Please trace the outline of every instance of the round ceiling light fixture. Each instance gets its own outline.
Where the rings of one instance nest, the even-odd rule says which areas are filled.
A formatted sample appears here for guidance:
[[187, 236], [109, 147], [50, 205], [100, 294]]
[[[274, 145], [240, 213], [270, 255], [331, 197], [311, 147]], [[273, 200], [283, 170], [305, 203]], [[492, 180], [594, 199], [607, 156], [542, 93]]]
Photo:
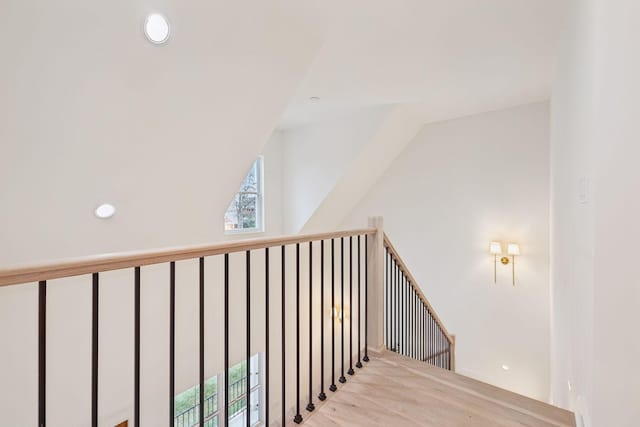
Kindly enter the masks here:
[[110, 204], [106, 203], [108, 204], [102, 204], [96, 208], [94, 212], [95, 216], [101, 219], [106, 219], [110, 218], [115, 214], [116, 210], [114, 206]]
[[151, 43], [156, 44], [165, 44], [169, 37], [170, 33], [170, 29], [168, 20], [164, 16], [160, 14], [155, 13], [151, 14], [146, 18], [144, 26], [144, 31], [147, 38]]

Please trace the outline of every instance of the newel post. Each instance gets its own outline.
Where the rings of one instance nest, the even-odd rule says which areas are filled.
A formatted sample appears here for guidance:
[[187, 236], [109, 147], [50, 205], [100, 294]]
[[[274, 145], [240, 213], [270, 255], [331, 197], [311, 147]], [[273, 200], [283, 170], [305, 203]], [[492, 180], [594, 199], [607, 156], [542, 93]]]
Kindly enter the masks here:
[[384, 302], [383, 298], [384, 294], [384, 240], [383, 217], [369, 217], [368, 222], [368, 226], [377, 230], [375, 234], [369, 237], [367, 258], [368, 266], [368, 294], [367, 298], [368, 308], [368, 314], [367, 318], [368, 328], [367, 335], [368, 347], [375, 351], [380, 351], [384, 349]]

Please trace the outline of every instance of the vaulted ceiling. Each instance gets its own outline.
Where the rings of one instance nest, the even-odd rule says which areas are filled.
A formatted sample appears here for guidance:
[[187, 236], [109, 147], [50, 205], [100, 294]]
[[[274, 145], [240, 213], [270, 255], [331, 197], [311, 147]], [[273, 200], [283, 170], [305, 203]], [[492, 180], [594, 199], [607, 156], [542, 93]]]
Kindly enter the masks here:
[[[304, 81], [285, 113], [280, 126], [284, 128], [318, 121], [350, 111], [381, 104], [409, 104], [429, 122], [462, 116], [541, 100], [549, 97], [559, 36], [565, 12], [566, 0], [369, 0], [365, 1], [327, 1], [313, 8], [287, 5], [286, 9], [295, 12], [305, 26], [324, 33], [323, 45], [314, 60]], [[319, 101], [311, 102], [309, 97], [320, 97]]]

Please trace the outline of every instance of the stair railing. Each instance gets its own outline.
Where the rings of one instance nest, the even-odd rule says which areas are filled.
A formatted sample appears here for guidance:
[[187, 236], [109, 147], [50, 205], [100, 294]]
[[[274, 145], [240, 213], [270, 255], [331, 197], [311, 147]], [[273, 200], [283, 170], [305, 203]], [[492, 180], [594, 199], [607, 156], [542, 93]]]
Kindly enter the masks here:
[[[45, 427], [48, 419], [47, 402], [55, 391], [47, 388], [48, 370], [51, 364], [47, 357], [47, 343], [53, 339], [47, 332], [47, 290], [61, 284], [57, 279], [85, 275], [87, 286], [91, 286], [91, 338], [91, 352], [90, 377], [91, 414], [85, 425], [98, 427], [100, 415], [99, 363], [110, 358], [109, 349], [99, 347], [99, 332], [104, 325], [99, 324], [100, 290], [110, 284], [102, 273], [115, 270], [130, 270], [130, 283], [133, 293], [133, 314], [134, 350], [132, 356], [134, 390], [129, 425], [138, 426], [146, 424], [141, 415], [141, 355], [146, 351], [141, 342], [146, 322], [141, 322], [141, 303], [146, 292], [165, 290], [155, 282], [144, 283], [142, 272], [150, 265], [166, 265], [166, 281], [169, 285], [168, 306], [163, 308], [169, 312], [169, 339], [166, 344], [169, 355], [169, 380], [166, 421], [169, 426], [175, 425], [174, 398], [176, 394], [176, 294], [180, 292], [180, 278], [175, 266], [182, 261], [193, 260], [189, 265], [198, 269], [191, 272], [198, 282], [198, 332], [199, 408], [205, 408], [205, 361], [212, 356], [205, 354], [205, 335], [216, 331], [223, 338], [220, 346], [224, 347], [224, 384], [229, 384], [230, 345], [243, 345], [247, 362], [256, 350], [264, 354], [264, 398], [260, 418], [265, 425], [283, 425], [290, 416], [296, 424], [303, 421], [303, 410], [314, 411], [315, 402], [327, 399], [325, 384], [332, 393], [338, 390], [337, 383], [342, 383], [368, 360], [366, 311], [368, 242], [377, 229], [369, 229], [244, 241], [153, 251], [103, 255], [30, 267], [0, 270], [0, 287], [14, 285], [38, 287], [38, 359], [37, 426]], [[208, 309], [205, 294], [215, 293], [224, 299], [224, 324], [205, 322], [205, 314]], [[230, 419], [230, 394], [223, 385], [218, 388], [224, 396], [220, 426], [227, 426]], [[231, 328], [229, 313], [240, 309], [246, 317], [243, 333]], [[223, 264], [223, 274], [213, 278], [206, 267], [212, 258]], [[233, 289], [244, 288], [241, 301], [230, 302], [230, 282], [243, 283]], [[206, 410], [200, 410], [195, 425], [206, 426]], [[252, 338], [258, 334], [265, 347], [252, 348]], [[264, 318], [252, 319], [259, 304], [263, 305]], [[255, 408], [251, 393], [246, 393], [246, 408]], [[279, 371], [278, 389], [272, 386], [273, 373]], [[271, 409], [279, 394], [279, 411]], [[0, 366], [0, 378], [3, 370], [14, 369], [10, 366]], [[250, 427], [252, 416], [246, 415], [246, 425]], [[61, 424], [63, 420], [51, 420], [51, 424]], [[259, 265], [262, 271], [256, 273], [254, 265]], [[246, 385], [251, 382], [247, 368]], [[229, 265], [233, 255], [235, 268]], [[301, 301], [301, 293], [305, 293], [305, 301]], [[291, 351], [291, 340], [296, 351]], [[305, 352], [307, 360], [300, 358]]]
[[[33, 288], [38, 299], [37, 358], [37, 386], [34, 397], [33, 421], [17, 422], [26, 425], [64, 424], [66, 420], [52, 419], [46, 403], [57, 397], [58, 391], [47, 386], [48, 371], [63, 369], [47, 354], [47, 344], [58, 338], [48, 330], [47, 318], [57, 306], [47, 307], [47, 291], [64, 285], [67, 278], [76, 277], [91, 288], [86, 303], [90, 308], [90, 362], [84, 375], [89, 379], [90, 410], [80, 424], [95, 427], [104, 423], [106, 409], [101, 408], [100, 363], [108, 362], [116, 349], [100, 345], [100, 331], [109, 325], [98, 314], [107, 302], [101, 299], [100, 291], [113, 284], [113, 276], [104, 273], [118, 270], [119, 285], [132, 290], [131, 314], [133, 384], [131, 410], [122, 420], [136, 427], [143, 425], [176, 425], [175, 399], [177, 390], [176, 379], [176, 336], [181, 331], [177, 326], [176, 298], [183, 296], [185, 281], [193, 285], [197, 316], [193, 318], [197, 332], [197, 385], [199, 403], [192, 405], [201, 409], [214, 404], [205, 397], [206, 361], [212, 359], [211, 348], [206, 348], [207, 337], [216, 336], [216, 349], [224, 359], [216, 394], [219, 404], [219, 427], [229, 427], [232, 414], [240, 410], [237, 401], [230, 402], [230, 365], [244, 361], [247, 365], [256, 352], [263, 356], [264, 376], [257, 402], [252, 402], [253, 393], [247, 392], [244, 404], [246, 427], [252, 427], [252, 410], [259, 406], [259, 421], [267, 425], [285, 425], [288, 419], [301, 424], [304, 415], [316, 410], [314, 405], [327, 399], [327, 391], [334, 392], [369, 361], [369, 349], [386, 348], [446, 369], [454, 369], [454, 342], [382, 230], [382, 218], [371, 218], [369, 228], [337, 232], [240, 241], [151, 251], [101, 255], [28, 267], [0, 270], [0, 287], [18, 285]], [[167, 398], [148, 408], [156, 419], [145, 421], [141, 411], [141, 396], [151, 392], [141, 382], [141, 368], [155, 354], [141, 340], [147, 326], [156, 320], [150, 311], [163, 312], [168, 318], [167, 354], [169, 363], [164, 373], [145, 371], [145, 375], [167, 375]], [[220, 298], [223, 312], [219, 322], [205, 321], [213, 294]], [[149, 308], [142, 302], [153, 292], [166, 296], [167, 306]], [[211, 411], [199, 409], [193, 425], [207, 426], [213, 421], [207, 417]], [[143, 273], [151, 268], [162, 278], [149, 281]], [[244, 317], [242, 324], [231, 324], [231, 311]], [[0, 365], [0, 377], [15, 367]], [[251, 384], [251, 369], [246, 369], [244, 384]], [[86, 302], [79, 297], [68, 303], [75, 306]], [[119, 306], [128, 307], [128, 301], [118, 301]]]
[[384, 238], [385, 257], [384, 264], [384, 329], [385, 345], [387, 349], [417, 360], [448, 370], [455, 370], [455, 337], [450, 334], [423, 293], [421, 289], [386, 234]]

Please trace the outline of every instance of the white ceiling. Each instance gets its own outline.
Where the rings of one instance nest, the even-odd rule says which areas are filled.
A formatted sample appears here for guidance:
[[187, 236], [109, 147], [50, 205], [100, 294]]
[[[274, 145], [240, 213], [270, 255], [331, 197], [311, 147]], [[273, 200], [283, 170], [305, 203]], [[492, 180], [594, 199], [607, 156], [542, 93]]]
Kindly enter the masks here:
[[[315, 4], [312, 9], [298, 6], [294, 11], [288, 0], [280, 0], [308, 28], [325, 30], [323, 46], [311, 66], [305, 80], [287, 109], [280, 126], [284, 128], [314, 122], [360, 108], [393, 103], [411, 104], [424, 115], [425, 121], [435, 121], [542, 100], [549, 97], [558, 41], [565, 13], [566, 0], [410, 0], [324, 1], [322, 8]], [[313, 96], [321, 97], [317, 103], [308, 99]]]

